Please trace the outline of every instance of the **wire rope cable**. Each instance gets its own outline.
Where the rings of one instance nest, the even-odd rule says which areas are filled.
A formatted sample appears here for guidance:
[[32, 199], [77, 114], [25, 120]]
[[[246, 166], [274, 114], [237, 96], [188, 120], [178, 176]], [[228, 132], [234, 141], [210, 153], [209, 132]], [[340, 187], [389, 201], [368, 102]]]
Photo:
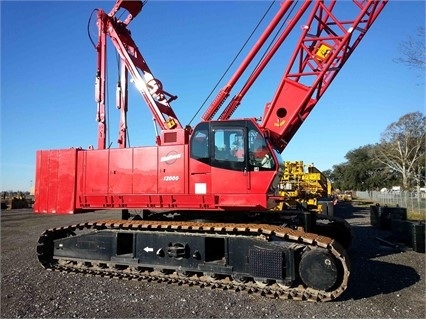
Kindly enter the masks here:
[[97, 9], [93, 9], [93, 10], [90, 15], [89, 18], [87, 26], [87, 31], [89, 39], [96, 51], [96, 45], [90, 33], [90, 26], [93, 14], [99, 10]]
[[264, 52], [255, 67], [254, 70], [256, 70], [259, 65], [271, 47], [277, 38], [287, 21], [291, 15], [296, 6], [296, 2], [294, 2], [286, 17], [281, 24], [281, 25], [278, 29]]
[[197, 110], [194, 115], [191, 119], [188, 125], [191, 125], [192, 122], [199, 113], [206, 103], [210, 98], [214, 91], [216, 90], [220, 83], [233, 65], [239, 56], [261, 24], [276, 1], [277, 0], [273, 0], [250, 34], [242, 46], [223, 73], [201, 105]]

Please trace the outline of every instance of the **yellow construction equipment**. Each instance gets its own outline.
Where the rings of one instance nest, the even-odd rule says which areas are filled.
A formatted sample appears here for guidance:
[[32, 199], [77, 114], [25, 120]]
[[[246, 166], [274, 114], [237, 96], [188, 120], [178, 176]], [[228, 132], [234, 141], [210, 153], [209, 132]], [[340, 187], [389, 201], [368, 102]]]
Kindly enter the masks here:
[[284, 166], [284, 173], [281, 180], [281, 195], [285, 196], [286, 202], [280, 204], [278, 209], [290, 209], [301, 205], [311, 211], [315, 211], [322, 214], [333, 215], [332, 185], [330, 180], [319, 170], [312, 164], [310, 165], [304, 165], [303, 161], [285, 161]]

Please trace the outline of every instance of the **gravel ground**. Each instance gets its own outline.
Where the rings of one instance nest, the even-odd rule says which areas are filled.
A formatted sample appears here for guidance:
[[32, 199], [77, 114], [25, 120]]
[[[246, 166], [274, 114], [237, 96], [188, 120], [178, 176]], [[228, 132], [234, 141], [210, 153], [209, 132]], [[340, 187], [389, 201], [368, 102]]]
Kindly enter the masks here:
[[294, 301], [282, 301], [248, 294], [157, 283], [150, 283], [84, 276], [80, 274], [66, 274], [44, 270], [38, 262], [36, 255], [36, 245], [39, 235], [47, 228], [103, 218], [119, 217], [118, 213], [111, 211], [72, 215], [35, 215], [28, 209], [1, 211], [1, 318], [8, 318], [273, 318], [425, 318], [425, 254], [415, 252], [408, 248], [402, 248], [398, 251], [388, 246], [384, 246], [375, 240], [376, 236], [384, 238], [390, 234], [386, 231], [374, 229], [369, 224], [369, 208], [347, 204], [339, 204], [335, 211], [336, 215], [346, 218], [353, 227], [355, 238], [352, 246], [348, 251], [351, 261], [352, 271], [348, 289], [335, 301], [324, 303], [317, 303]]

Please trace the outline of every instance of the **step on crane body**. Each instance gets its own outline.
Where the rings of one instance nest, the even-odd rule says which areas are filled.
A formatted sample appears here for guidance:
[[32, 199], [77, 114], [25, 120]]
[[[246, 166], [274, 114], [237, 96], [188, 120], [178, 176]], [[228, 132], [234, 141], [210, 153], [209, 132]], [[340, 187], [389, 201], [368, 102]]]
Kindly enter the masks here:
[[[388, 0], [352, 1], [352, 18], [340, 19], [335, 10], [336, 1], [303, 1], [294, 15], [291, 8], [300, 2], [289, 0], [285, 1], [235, 73], [206, 110], [200, 123], [193, 127], [181, 125], [171, 106], [176, 97], [163, 89], [163, 84], [155, 77], [132, 38], [128, 25], [143, 9], [142, 1], [118, 0], [109, 14], [99, 9], [97, 15], [98, 41], [96, 48], [98, 59], [95, 87], [95, 97], [97, 105], [98, 147], [36, 151], [35, 213], [67, 214], [102, 209], [122, 209], [123, 218], [129, 218], [128, 211], [132, 209], [143, 210], [132, 220], [100, 221], [79, 225], [49, 229], [40, 236], [37, 252], [42, 266], [67, 271], [96, 272], [107, 275], [118, 272], [135, 278], [189, 281], [204, 286], [224, 286], [227, 281], [243, 290], [269, 292], [275, 297], [324, 301], [331, 300], [345, 291], [350, 271], [344, 247], [347, 243], [347, 224], [334, 219], [323, 225], [308, 212], [287, 219], [284, 214], [272, 209], [285, 200], [279, 189], [283, 163], [281, 153], [302, 124], [384, 7]], [[300, 26], [303, 17], [307, 18], [293, 54], [272, 100], [265, 105], [263, 118], [230, 119], [248, 90], [293, 30]], [[126, 145], [127, 129], [127, 96], [129, 75], [152, 113], [156, 130], [156, 146], [130, 148]], [[121, 60], [116, 102], [120, 115], [118, 148], [109, 148], [106, 144], [106, 42], [110, 38]], [[241, 89], [230, 101], [219, 116], [215, 117], [239, 80], [286, 14], [287, 19], [283, 29], [279, 30], [276, 40], [266, 51]], [[122, 21], [117, 18], [117, 12], [123, 8], [129, 15]]]

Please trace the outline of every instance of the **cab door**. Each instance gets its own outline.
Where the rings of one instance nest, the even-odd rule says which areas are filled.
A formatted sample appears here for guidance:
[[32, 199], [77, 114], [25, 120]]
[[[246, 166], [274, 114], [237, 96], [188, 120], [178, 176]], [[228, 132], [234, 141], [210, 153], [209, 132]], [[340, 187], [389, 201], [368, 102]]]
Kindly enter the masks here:
[[273, 181], [276, 176], [277, 170], [276, 160], [268, 147], [265, 138], [257, 126], [251, 120], [234, 120], [236, 121], [216, 122], [212, 122], [210, 131], [211, 159], [211, 176], [212, 192], [219, 196], [219, 206], [225, 209], [236, 210], [259, 208], [269, 208], [268, 196], [271, 192], [270, 188]]
[[240, 201], [242, 194], [246, 194], [250, 188], [249, 181], [249, 176], [247, 158], [247, 131], [243, 123], [235, 122], [229, 122], [222, 124], [220, 123], [212, 124], [211, 129], [211, 174], [212, 192], [220, 196], [224, 202], [230, 201], [234, 203]]

